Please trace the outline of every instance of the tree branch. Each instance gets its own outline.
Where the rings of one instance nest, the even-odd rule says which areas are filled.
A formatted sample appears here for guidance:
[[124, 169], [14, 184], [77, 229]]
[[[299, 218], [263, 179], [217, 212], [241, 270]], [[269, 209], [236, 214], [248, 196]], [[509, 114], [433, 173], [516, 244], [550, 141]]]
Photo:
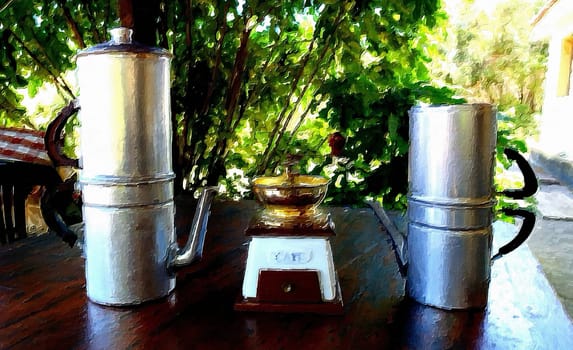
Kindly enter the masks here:
[[[311, 100], [300, 117], [297, 123], [288, 136], [289, 138], [287, 143], [290, 145], [295, 135], [305, 119], [313, 105], [313, 101], [315, 101], [317, 97], [321, 94], [321, 90], [322, 86], [325, 83], [322, 80], [320, 84], [317, 88]], [[318, 105], [323, 101], [327, 100], [329, 98], [323, 96], [323, 98], [319, 101], [317, 101], [317, 105]]]
[[[301, 115], [298, 122], [290, 133], [289, 135], [289, 139], [288, 143], [289, 145], [292, 141], [292, 140], [308, 114], [313, 105], [311, 101], [308, 105], [305, 110]], [[320, 86], [315, 93], [314, 97], [313, 95], [313, 101], [320, 93]], [[321, 102], [326, 99], [324, 97], [319, 103]]]
[[240, 89], [242, 84], [246, 61], [248, 54], [248, 44], [251, 31], [246, 29], [241, 33], [240, 45], [237, 51], [234, 64], [225, 104], [225, 108], [227, 112], [227, 116], [225, 126], [230, 129], [235, 112], [240, 93]]
[[[224, 7], [224, 10], [219, 12], [217, 16], [217, 29], [215, 33], [219, 32], [220, 36], [217, 41], [214, 66], [211, 69], [211, 74], [205, 89], [206, 93], [204, 94], [202, 103], [198, 102], [196, 103], [202, 107], [194, 109], [196, 113], [186, 113], [186, 118], [190, 126], [187, 126], [188, 136], [185, 147], [186, 152], [193, 156], [186, 170], [188, 173], [195, 167], [203, 156], [206, 149], [204, 142], [200, 142], [199, 138], [203, 137], [212, 124], [212, 119], [208, 119], [208, 115], [220, 68], [222, 62], [223, 46], [223, 42], [227, 36], [228, 27], [226, 22], [227, 14], [231, 4], [227, 2]], [[200, 126], [204, 133], [197, 132], [197, 125], [194, 119], [205, 122]], [[188, 87], [192, 80], [196, 80], [197, 76], [188, 76]], [[201, 171], [197, 171], [193, 180], [195, 182], [200, 180], [198, 176]], [[211, 166], [212, 159], [209, 160], [208, 170]], [[192, 46], [188, 46], [190, 51]], [[189, 94], [190, 89], [187, 89]]]
[[214, 184], [218, 181], [218, 177], [221, 175], [219, 169], [223, 169], [225, 155], [227, 154], [227, 150], [228, 138], [232, 131], [233, 120], [241, 90], [246, 61], [248, 54], [248, 44], [251, 30], [246, 28], [241, 32], [240, 44], [235, 57], [235, 61], [229, 85], [227, 92], [227, 96], [225, 106], [227, 116], [225, 122], [222, 126], [222, 134], [220, 132], [216, 148], [215, 157], [212, 156], [208, 169], [209, 176], [207, 181], [210, 185]]
[[[286, 119], [285, 123], [284, 123], [280, 133], [283, 134], [285, 133], [286, 129], [296, 110], [300, 104], [306, 92], [311, 85], [318, 70], [320, 66], [320, 62], [324, 59], [326, 53], [330, 47], [329, 48], [328, 41], [323, 50], [317, 60], [317, 64], [315, 64], [314, 68], [308, 79], [307, 83], [302, 90], [294, 106], [289, 113], [288, 117]], [[333, 56], [331, 55], [329, 59], [327, 60], [326, 64], [328, 64]]]
[[72, 32], [74, 38], [79, 47], [82, 49], [86, 48], [86, 45], [82, 36], [79, 29], [78, 24], [74, 20], [69, 9], [66, 5], [65, 1], [59, 0], [58, 4], [61, 8], [63, 12], [64, 17], [67, 23], [69, 28]]
[[101, 41], [105, 41], [109, 26], [108, 20], [111, 8], [110, 2], [105, 2], [104, 13], [104, 18], [103, 27], [101, 30], [101, 31], [103, 34], [103, 38], [101, 38]]
[[278, 132], [284, 121], [286, 111], [290, 105], [289, 103], [295, 91], [299, 81], [303, 74], [311, 54], [313, 51], [316, 37], [315, 35], [309, 46], [307, 53], [300, 64], [299, 69], [296, 74], [291, 83], [291, 88], [288, 94], [283, 107], [280, 112], [274, 127], [269, 137], [269, 144], [262, 156], [262, 161], [257, 168], [257, 174], [262, 174], [267, 167], [271, 156], [274, 153], [275, 143], [278, 143], [278, 138], [280, 138], [280, 134]]
[[240, 109], [239, 114], [232, 127], [231, 130], [235, 131], [244, 115], [247, 106], [252, 102], [252, 98], [259, 95], [260, 89], [263, 84], [263, 78], [265, 74], [275, 52], [276, 48], [280, 47], [279, 42], [283, 32], [282, 30], [277, 38], [277, 44], [271, 45], [271, 50], [267, 57], [267, 60], [263, 64], [261, 68], [257, 67], [256, 66], [256, 70], [260, 72], [259, 78], [254, 88], [248, 93], [247, 100], [240, 104]]
[[212, 72], [211, 78], [209, 82], [207, 91], [201, 112], [201, 115], [206, 115], [209, 109], [210, 101], [214, 91], [214, 88], [218, 74], [219, 67], [221, 63], [222, 59], [222, 54], [223, 42], [227, 33], [228, 27], [226, 21], [226, 16], [230, 7], [230, 3], [226, 3], [224, 12], [222, 15], [218, 16], [218, 20], [220, 29], [220, 37], [217, 43], [216, 56], [215, 63]]
[[[306, 92], [311, 85], [318, 70], [320, 66], [320, 63], [324, 58], [329, 48], [329, 41], [326, 42], [324, 48], [319, 56], [312, 72], [306, 84], [303, 88], [294, 105], [291, 109], [286, 119], [282, 124], [283, 124], [279, 134], [280, 139], [280, 135], [284, 135], [289, 124], [292, 119]], [[275, 142], [269, 152], [268, 160], [272, 159], [278, 147], [279, 142]], [[301, 123], [309, 109], [312, 103], [309, 103], [299, 122]], [[332, 54], [327, 61], [327, 65], [333, 56]], [[290, 138], [291, 140], [294, 134], [295, 133], [291, 133]]]
[[192, 46], [191, 26], [194, 22], [194, 18], [192, 12], [192, 0], [188, 0], [190, 1], [185, 1], [185, 16], [186, 20], [185, 25], [185, 41], [187, 46], [190, 47]]
[[159, 46], [166, 49], [169, 47], [168, 42], [167, 33], [168, 29], [167, 16], [167, 4], [163, 3], [163, 5], [160, 4], [158, 11], [159, 17], [158, 27], [157, 27], [159, 42]]
[[[287, 117], [284, 116], [290, 104], [289, 103], [295, 91], [299, 81], [302, 76], [310, 57], [311, 52], [316, 39], [318, 36], [315, 28], [315, 34], [311, 42], [308, 53], [302, 61], [300, 68], [291, 85], [291, 90], [281, 111], [269, 138], [269, 145], [265, 150], [262, 157], [262, 161], [257, 168], [257, 174], [262, 174], [268, 166], [271, 159], [277, 151], [279, 138], [284, 133], [293, 114], [296, 109], [296, 106], [292, 109]], [[326, 40], [324, 47], [317, 60], [310, 79], [308, 79], [308, 84], [304, 87], [299, 99], [297, 101], [297, 105], [302, 98], [318, 69], [329, 47], [332, 36], [331, 34]], [[332, 32], [334, 33], [344, 18], [344, 12], [342, 7], [338, 13], [333, 26], [334, 28]]]
[[9, 29], [6, 29], [15, 40], [20, 44], [22, 48], [30, 57], [41, 69], [45, 70], [52, 79], [55, 85], [67, 93], [72, 100], [76, 97], [71, 90], [64, 81], [60, 81], [59, 77], [41, 62], [41, 61], [26, 45], [21, 38], [18, 37], [14, 32]]
[[11, 5], [14, 0], [7, 0], [5, 4], [0, 7], [0, 13], [2, 12]]
[[120, 21], [120, 26], [128, 28], [133, 28], [134, 24], [133, 4], [133, 0], [119, 0], [117, 4], [118, 14]]
[[[56, 67], [53, 60], [52, 59], [46, 50], [37, 36], [35, 31], [31, 31], [34, 40], [36, 45], [36, 47], [47, 61], [48, 65], [52, 67]], [[62, 76], [60, 71], [57, 75], [54, 71], [54, 75], [56, 75], [57, 82], [62, 85], [65, 89], [59, 89], [62, 94], [62, 95], [67, 92], [71, 92], [71, 89], [64, 78]], [[73, 100], [76, 97], [72, 97]]]
[[[180, 151], [179, 156], [179, 161], [183, 162], [183, 157], [191, 152], [190, 131], [192, 127], [193, 120], [191, 108], [188, 108], [190, 102], [186, 103], [184, 115], [188, 122], [182, 121], [182, 131], [180, 136], [179, 134], [179, 144], [178, 151]], [[192, 0], [183, 0], [185, 8], [185, 34], [186, 56], [188, 58], [192, 57], [192, 42], [191, 29], [194, 19], [192, 13]], [[187, 94], [192, 94], [192, 89], [190, 89], [192, 79], [194, 79], [191, 70], [191, 66], [190, 59], [187, 59], [185, 65], [187, 73], [186, 80], [186, 87]], [[174, 41], [173, 51], [176, 52], [176, 41]], [[187, 169], [182, 169], [182, 175], [186, 173]], [[175, 131], [174, 136], [177, 136]]]
[[[94, 2], [91, 1], [83, 0], [81, 2], [82, 4], [89, 21], [90, 21], [90, 27], [91, 31], [94, 36], [94, 40], [99, 43], [104, 41], [97, 29], [97, 24], [94, 16], [92, 11], [91, 10], [90, 4]], [[105, 2], [107, 7], [108, 5], [109, 7], [109, 2]], [[107, 18], [107, 12], [106, 10], [106, 14], [105, 18]]]

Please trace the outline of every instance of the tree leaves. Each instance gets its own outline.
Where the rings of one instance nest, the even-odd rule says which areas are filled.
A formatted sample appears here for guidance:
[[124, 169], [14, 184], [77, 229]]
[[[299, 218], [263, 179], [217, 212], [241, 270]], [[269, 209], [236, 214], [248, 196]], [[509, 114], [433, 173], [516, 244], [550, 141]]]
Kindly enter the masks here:
[[515, 115], [516, 123], [529, 130], [522, 132], [521, 137], [535, 134], [536, 125], [532, 116], [541, 109], [542, 97], [542, 85], [544, 70], [544, 63], [547, 57], [547, 44], [529, 42], [529, 35], [531, 30], [529, 21], [537, 12], [542, 2], [526, 2], [515, 0], [508, 0], [499, 3], [487, 13], [478, 3], [462, 2], [457, 14], [450, 19], [451, 36], [443, 41], [441, 55], [435, 55], [433, 65], [436, 78], [450, 81], [458, 87], [460, 95], [470, 97], [474, 100], [496, 104], [499, 110], [507, 111], [514, 107], [520, 110]]
[[[407, 147], [407, 110], [419, 97], [434, 101], [447, 101], [451, 96], [449, 90], [433, 88], [420, 83], [428, 80], [426, 35], [438, 8], [438, 0], [285, 1], [281, 2], [204, 0], [191, 2], [181, 0], [161, 3], [155, 13], [158, 42], [174, 53], [172, 64], [172, 119], [175, 132], [174, 163], [179, 187], [185, 178], [188, 189], [224, 181], [231, 194], [243, 194], [244, 178], [276, 172], [287, 153], [302, 153], [301, 171], [331, 175], [336, 184], [329, 196], [330, 203], [357, 203], [366, 196], [391, 196], [390, 202], [403, 202], [406, 174], [403, 164]], [[30, 95], [36, 94], [42, 82], [56, 83], [62, 96], [68, 98], [77, 92], [63, 76], [74, 67], [73, 55], [84, 46], [90, 46], [105, 40], [107, 28], [118, 23], [110, 1], [44, 1], [20, 0], [0, 14], [3, 32], [10, 30], [18, 35], [2, 42], [2, 61], [8, 69], [0, 72], [0, 78], [11, 87], [27, 84]], [[335, 129], [343, 132], [348, 139], [345, 165], [338, 164], [334, 173], [329, 173], [332, 164], [326, 139]]]

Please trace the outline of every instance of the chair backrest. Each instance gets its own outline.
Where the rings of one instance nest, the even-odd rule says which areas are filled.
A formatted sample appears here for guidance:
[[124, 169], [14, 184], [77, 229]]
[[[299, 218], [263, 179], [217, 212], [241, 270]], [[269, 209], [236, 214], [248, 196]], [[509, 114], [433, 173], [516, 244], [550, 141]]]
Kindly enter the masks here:
[[53, 164], [46, 150], [44, 143], [45, 133], [41, 131], [27, 129], [13, 128], [0, 128], [0, 160], [23, 162], [42, 165], [52, 166]]

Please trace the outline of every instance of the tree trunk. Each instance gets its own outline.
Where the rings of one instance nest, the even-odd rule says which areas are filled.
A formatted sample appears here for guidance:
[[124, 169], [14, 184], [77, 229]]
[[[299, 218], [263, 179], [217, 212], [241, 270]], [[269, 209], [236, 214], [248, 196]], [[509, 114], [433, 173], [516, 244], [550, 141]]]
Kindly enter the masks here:
[[160, 18], [160, 1], [156, 0], [118, 0], [118, 11], [121, 25], [125, 27], [132, 28], [134, 32], [133, 37], [134, 40], [142, 44], [150, 46], [157, 46], [157, 39], [158, 23], [157, 19]]

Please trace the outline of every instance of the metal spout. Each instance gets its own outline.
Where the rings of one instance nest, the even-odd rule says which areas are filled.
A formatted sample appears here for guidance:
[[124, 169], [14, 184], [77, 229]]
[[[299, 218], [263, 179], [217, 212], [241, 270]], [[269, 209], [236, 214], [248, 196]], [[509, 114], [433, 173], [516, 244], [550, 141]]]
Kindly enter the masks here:
[[169, 269], [171, 270], [179, 268], [190, 264], [201, 259], [207, 227], [208, 219], [212, 202], [214, 197], [218, 191], [218, 187], [214, 186], [206, 187], [203, 191], [196, 208], [190, 232], [190, 235], [184, 248], [178, 249], [169, 263]]
[[392, 246], [398, 265], [400, 274], [405, 278], [407, 274], [409, 254], [408, 255], [407, 236], [398, 229], [381, 205], [374, 201], [367, 201], [366, 203], [372, 208], [379, 221], [383, 224], [390, 236]]

